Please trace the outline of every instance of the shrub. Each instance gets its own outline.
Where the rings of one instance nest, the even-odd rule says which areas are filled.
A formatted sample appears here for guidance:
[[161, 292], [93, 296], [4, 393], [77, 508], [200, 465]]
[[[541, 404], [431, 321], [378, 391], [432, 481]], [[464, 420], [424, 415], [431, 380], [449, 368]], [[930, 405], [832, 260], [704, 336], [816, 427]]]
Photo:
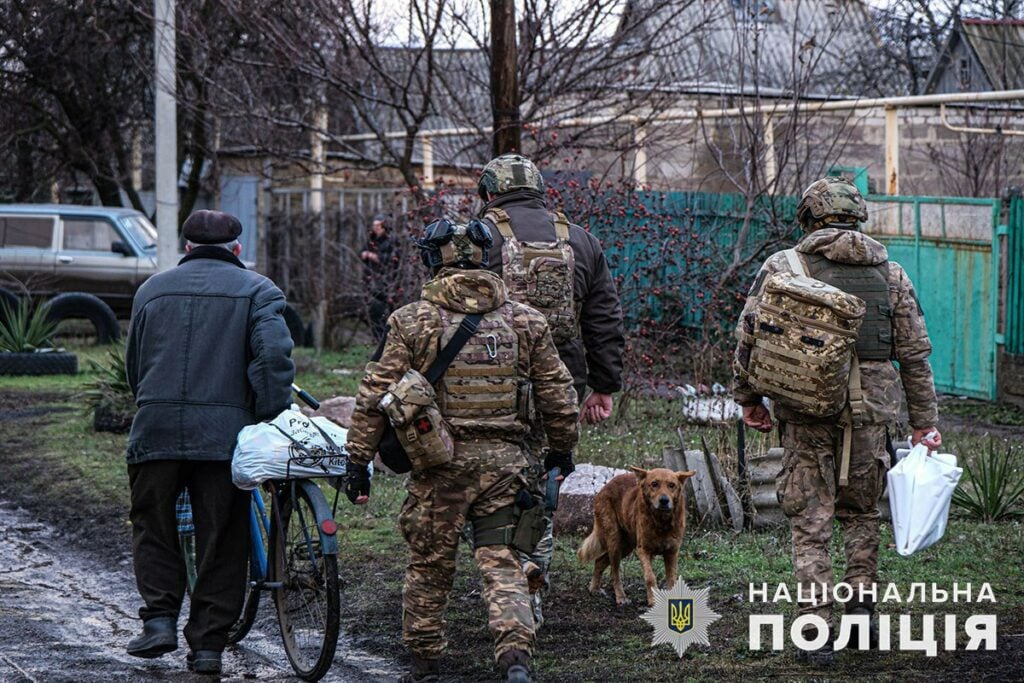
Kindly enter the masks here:
[[0, 302], [2, 313], [0, 317], [0, 352], [23, 353], [52, 348], [51, 340], [56, 329], [58, 322], [47, 320], [47, 312], [45, 306], [38, 306], [30, 311], [30, 302], [26, 299], [21, 299], [13, 309], [5, 302]]
[[129, 429], [136, 409], [134, 397], [128, 381], [124, 353], [124, 343], [110, 347], [103, 362], [89, 360], [90, 370], [97, 375], [86, 386], [85, 396], [87, 408], [94, 412], [94, 428], [98, 431], [124, 432]]
[[1024, 502], [1024, 470], [1021, 466], [1021, 454], [1008, 444], [1002, 451], [991, 441], [987, 449], [974, 459], [973, 466], [969, 460], [964, 463], [965, 475], [959, 487], [954, 492], [952, 503], [973, 517], [988, 522], [1024, 515], [1019, 503]]

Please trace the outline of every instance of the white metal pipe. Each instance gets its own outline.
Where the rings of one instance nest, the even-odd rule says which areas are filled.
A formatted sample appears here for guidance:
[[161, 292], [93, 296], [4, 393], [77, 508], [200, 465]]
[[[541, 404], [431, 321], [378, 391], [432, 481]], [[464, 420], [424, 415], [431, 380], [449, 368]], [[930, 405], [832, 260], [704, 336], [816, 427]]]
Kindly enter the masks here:
[[775, 147], [774, 124], [772, 120], [771, 114], [766, 112], [763, 117], [764, 123], [764, 134], [763, 138], [765, 162], [765, 181], [766, 187], [772, 187], [775, 182], [777, 174], [777, 168], [775, 154]]
[[885, 171], [887, 195], [899, 195], [899, 129], [898, 108], [888, 106], [885, 110]]
[[1024, 130], [1018, 130], [1012, 129], [1008, 130], [1000, 128], [985, 128], [961, 126], [954, 125], [948, 122], [946, 115], [946, 104], [940, 104], [940, 121], [944, 127], [951, 131], [961, 133], [984, 134], [990, 134], [1016, 136], [1020, 136], [1024, 135]]
[[178, 220], [179, 202], [177, 182], [176, 85], [175, 0], [155, 0], [154, 46], [155, 70], [155, 186], [158, 269], [162, 271], [174, 267], [178, 259]]
[[[732, 117], [766, 112], [772, 115], [789, 112], [839, 111], [888, 107], [903, 108], [926, 106], [948, 103], [961, 103], [985, 101], [995, 101], [1024, 100], [1024, 90], [1006, 90], [972, 93], [950, 93], [944, 94], [839, 100], [809, 101], [766, 104], [720, 109], [670, 109], [650, 116], [628, 115], [611, 115], [558, 120], [547, 123], [547, 127], [583, 127], [616, 123], [662, 122], [666, 121]], [[486, 134], [492, 132], [489, 127], [463, 127], [420, 130], [416, 136], [439, 137], [448, 137]], [[352, 142], [379, 140], [375, 133], [338, 136], [337, 140]], [[387, 139], [404, 138], [407, 134], [403, 131], [393, 131], [383, 135]]]
[[633, 174], [634, 180], [638, 185], [643, 186], [647, 184], [647, 165], [648, 161], [645, 143], [647, 134], [645, 125], [638, 125], [634, 131], [634, 140], [635, 150], [634, 155]]
[[435, 186], [433, 154], [433, 139], [429, 136], [421, 136], [420, 139], [422, 156], [423, 178], [423, 185], [425, 190], [432, 190]]

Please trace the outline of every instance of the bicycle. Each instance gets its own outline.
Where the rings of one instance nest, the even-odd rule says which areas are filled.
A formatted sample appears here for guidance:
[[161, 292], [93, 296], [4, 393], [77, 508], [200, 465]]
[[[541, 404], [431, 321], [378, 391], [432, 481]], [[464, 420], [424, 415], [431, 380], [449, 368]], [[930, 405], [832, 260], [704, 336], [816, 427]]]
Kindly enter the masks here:
[[[301, 679], [315, 682], [325, 675], [333, 661], [340, 629], [340, 597], [335, 514], [341, 489], [336, 486], [333, 504], [329, 505], [321, 487], [311, 479], [283, 479], [266, 481], [261, 488], [253, 490], [250, 511], [251, 548], [248, 569], [248, 588], [240, 617], [228, 633], [228, 643], [235, 644], [244, 639], [254, 625], [263, 591], [272, 591], [285, 650], [292, 668]], [[183, 491], [178, 501], [178, 521], [179, 535], [190, 591], [196, 581], [194, 531], [187, 491]], [[293, 389], [300, 398], [315, 410], [320, 404], [306, 392], [293, 384]]]

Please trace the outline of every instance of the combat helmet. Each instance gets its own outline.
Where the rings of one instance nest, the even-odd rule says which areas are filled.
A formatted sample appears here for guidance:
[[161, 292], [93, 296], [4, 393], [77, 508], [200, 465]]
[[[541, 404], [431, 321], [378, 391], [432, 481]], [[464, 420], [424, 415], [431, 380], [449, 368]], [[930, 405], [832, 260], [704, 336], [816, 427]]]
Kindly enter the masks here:
[[527, 189], [545, 193], [545, 184], [542, 176], [536, 165], [526, 157], [518, 154], [505, 154], [491, 160], [484, 168], [478, 181], [478, 193], [482, 200], [487, 201], [487, 193], [494, 195], [501, 195], [517, 189]]
[[868, 216], [866, 203], [859, 191], [849, 180], [839, 177], [826, 177], [812, 183], [803, 193], [797, 208], [797, 220], [808, 231], [828, 226], [837, 228], [856, 229], [859, 222], [867, 221]]
[[433, 271], [446, 267], [471, 269], [486, 268], [489, 262], [489, 250], [494, 242], [489, 228], [485, 223], [475, 219], [464, 225], [459, 225], [448, 219], [441, 219], [426, 226], [423, 237], [417, 240], [416, 244], [420, 251], [422, 262]]

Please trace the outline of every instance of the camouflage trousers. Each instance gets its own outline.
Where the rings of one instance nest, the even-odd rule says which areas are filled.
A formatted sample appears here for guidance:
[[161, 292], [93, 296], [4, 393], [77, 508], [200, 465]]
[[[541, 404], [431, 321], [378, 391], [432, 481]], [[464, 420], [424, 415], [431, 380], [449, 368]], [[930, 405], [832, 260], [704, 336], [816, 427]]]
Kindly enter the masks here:
[[[427, 659], [437, 659], [446, 646], [443, 624], [443, 614], [455, 575], [458, 545], [467, 521], [483, 518], [512, 503], [524, 483], [522, 463], [489, 467], [459, 462], [458, 457], [455, 461], [411, 476], [407, 485], [408, 495], [402, 507], [398, 524], [411, 552], [403, 592], [403, 641], [412, 654]], [[515, 551], [507, 546], [482, 546], [473, 552], [483, 577], [483, 597], [488, 609], [488, 625], [495, 643], [495, 659], [508, 650], [533, 651], [535, 631], [526, 579]]]
[[801, 424], [785, 423], [782, 434], [784, 452], [783, 467], [777, 479], [777, 493], [781, 508], [791, 524], [793, 562], [796, 579], [805, 596], [814, 595], [815, 599], [798, 605], [800, 614], [816, 614], [834, 628], [832, 609], [833, 566], [829, 551], [833, 530], [833, 520], [838, 519], [843, 535], [846, 565], [843, 581], [854, 588], [854, 601], [859, 594], [857, 586], [876, 582], [880, 527], [879, 500], [883, 492], [889, 461], [886, 445], [886, 427], [879, 425], [862, 426], [853, 431], [848, 486], [839, 487], [843, 428], [833, 424]]

